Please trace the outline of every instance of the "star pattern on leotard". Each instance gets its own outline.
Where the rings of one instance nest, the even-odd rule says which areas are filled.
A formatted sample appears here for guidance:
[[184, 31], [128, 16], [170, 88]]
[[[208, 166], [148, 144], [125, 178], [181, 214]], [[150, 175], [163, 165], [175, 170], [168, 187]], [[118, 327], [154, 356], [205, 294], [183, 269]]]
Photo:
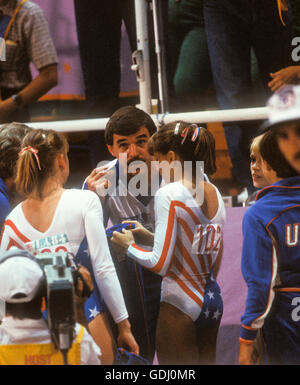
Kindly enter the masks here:
[[99, 314], [101, 313], [97, 310], [96, 306], [92, 309], [88, 309], [90, 313], [89, 318], [94, 318]]
[[[206, 320], [213, 320], [218, 321], [222, 315], [222, 309], [220, 309], [216, 306], [213, 304], [217, 305], [216, 300], [218, 303], [218, 294], [221, 298], [222, 297], [221, 292], [218, 290], [213, 290], [209, 289], [204, 295], [208, 297], [207, 301], [207, 305], [203, 309], [203, 316], [204, 316]], [[210, 306], [212, 306], [211, 310]]]
[[210, 312], [207, 308], [206, 311], [204, 311], [205, 318], [208, 319], [209, 317]]
[[212, 318], [213, 319], [219, 320], [217, 319], [221, 316], [221, 312], [220, 314], [219, 309], [217, 309], [214, 313], [214, 314]]

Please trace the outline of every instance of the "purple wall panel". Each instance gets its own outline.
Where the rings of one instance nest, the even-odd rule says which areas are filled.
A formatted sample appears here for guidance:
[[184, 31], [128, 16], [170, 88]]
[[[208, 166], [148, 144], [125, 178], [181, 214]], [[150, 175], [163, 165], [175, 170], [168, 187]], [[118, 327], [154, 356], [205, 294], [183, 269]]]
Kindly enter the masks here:
[[240, 318], [243, 313], [246, 301], [247, 288], [242, 276], [241, 269], [242, 235], [242, 222], [243, 216], [247, 208], [226, 208], [226, 223], [224, 227], [224, 249], [222, 262], [218, 277], [218, 282], [221, 288], [223, 298], [224, 310], [218, 337], [217, 352], [217, 364], [237, 364], [238, 362], [240, 322]]

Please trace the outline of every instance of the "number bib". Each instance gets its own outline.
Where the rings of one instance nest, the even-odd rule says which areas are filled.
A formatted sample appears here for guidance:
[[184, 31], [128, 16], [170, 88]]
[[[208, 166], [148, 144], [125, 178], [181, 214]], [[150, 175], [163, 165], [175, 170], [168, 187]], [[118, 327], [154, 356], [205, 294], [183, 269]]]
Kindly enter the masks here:
[[220, 249], [221, 242], [222, 238], [223, 226], [219, 224], [209, 224], [207, 225], [198, 225], [196, 230], [194, 236], [192, 247], [192, 253], [198, 255], [210, 254], [214, 257], [216, 257]]
[[33, 253], [33, 254], [42, 253], [56, 253], [60, 251], [69, 252], [71, 253], [71, 249], [69, 240], [68, 239], [67, 234], [63, 233], [64, 234], [59, 234], [52, 236], [47, 237], [37, 240], [29, 242], [25, 244], [26, 249]]

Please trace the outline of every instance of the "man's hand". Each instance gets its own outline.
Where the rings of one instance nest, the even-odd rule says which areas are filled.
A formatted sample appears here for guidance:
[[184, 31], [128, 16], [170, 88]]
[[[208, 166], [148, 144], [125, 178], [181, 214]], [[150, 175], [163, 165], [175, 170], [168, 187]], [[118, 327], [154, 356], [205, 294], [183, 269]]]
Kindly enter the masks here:
[[296, 84], [300, 82], [300, 66], [289, 66], [287, 67], [282, 69], [274, 73], [269, 74], [273, 79], [268, 84], [268, 85], [274, 93], [279, 91], [287, 85], [290, 84]]
[[89, 190], [95, 192], [102, 198], [106, 195], [107, 189], [111, 186], [111, 182], [109, 180], [109, 176], [113, 175], [113, 171], [107, 171], [107, 169], [104, 165], [104, 167], [95, 168], [87, 178], [86, 181]]
[[129, 351], [138, 355], [139, 353], [139, 347], [131, 331], [131, 326], [128, 320], [128, 319], [121, 321], [118, 325], [119, 334], [117, 340], [118, 347], [121, 347]]

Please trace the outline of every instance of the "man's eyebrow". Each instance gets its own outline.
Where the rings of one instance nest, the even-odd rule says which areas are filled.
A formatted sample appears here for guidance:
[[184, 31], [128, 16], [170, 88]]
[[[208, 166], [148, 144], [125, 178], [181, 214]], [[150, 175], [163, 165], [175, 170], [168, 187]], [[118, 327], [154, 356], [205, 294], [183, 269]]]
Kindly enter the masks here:
[[[148, 139], [148, 136], [147, 135], [143, 133], [143, 134], [138, 135], [135, 139], [138, 140], [143, 139], [145, 139], [143, 138]], [[121, 138], [117, 140], [116, 143], [119, 144], [125, 143], [129, 140], [126, 138]]]
[[148, 136], [146, 134], [142, 134], [138, 136], [137, 135], [136, 139], [141, 139], [146, 138], [147, 140]]
[[127, 139], [125, 138], [122, 138], [118, 139], [116, 143], [119, 144], [126, 142], [127, 142]]

